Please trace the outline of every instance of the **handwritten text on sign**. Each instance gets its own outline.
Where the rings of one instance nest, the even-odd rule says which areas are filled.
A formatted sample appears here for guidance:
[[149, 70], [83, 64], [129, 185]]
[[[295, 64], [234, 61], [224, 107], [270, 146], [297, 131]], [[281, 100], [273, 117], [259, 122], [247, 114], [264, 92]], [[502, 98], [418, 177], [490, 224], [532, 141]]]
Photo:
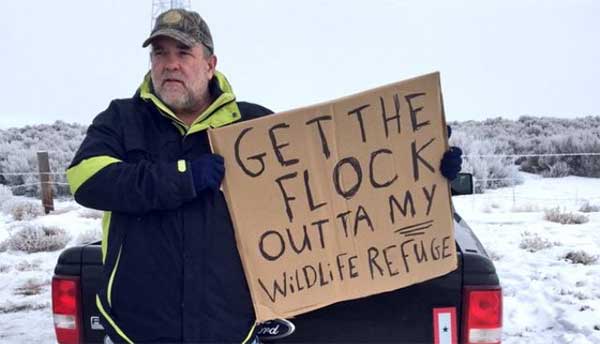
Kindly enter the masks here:
[[450, 272], [456, 267], [456, 260], [447, 182], [439, 174], [439, 164], [446, 145], [438, 74], [431, 74], [326, 103], [213, 130], [209, 133], [214, 150], [225, 157], [227, 174], [223, 188], [236, 231], [236, 239], [253, 299], [258, 320], [293, 316], [339, 301], [361, 297], [410, 285]]

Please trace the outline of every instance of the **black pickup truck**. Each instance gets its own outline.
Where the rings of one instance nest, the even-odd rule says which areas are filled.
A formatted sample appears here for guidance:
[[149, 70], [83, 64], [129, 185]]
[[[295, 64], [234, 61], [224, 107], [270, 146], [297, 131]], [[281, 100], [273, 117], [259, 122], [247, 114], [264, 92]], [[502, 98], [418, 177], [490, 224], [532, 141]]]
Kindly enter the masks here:
[[[273, 320], [259, 325], [258, 334], [264, 343], [434, 343], [444, 344], [467, 343], [500, 343], [502, 324], [502, 293], [495, 267], [476, 236], [460, 216], [454, 212], [455, 235], [459, 268], [449, 274], [412, 286], [389, 292], [355, 300], [338, 303], [294, 318]], [[59, 257], [52, 284], [54, 322], [58, 343], [104, 343], [106, 335], [98, 319], [100, 315], [95, 304], [96, 290], [100, 283], [102, 264], [100, 242], [87, 245], [68, 248]], [[452, 184], [452, 195], [472, 193], [472, 176], [462, 173]]]

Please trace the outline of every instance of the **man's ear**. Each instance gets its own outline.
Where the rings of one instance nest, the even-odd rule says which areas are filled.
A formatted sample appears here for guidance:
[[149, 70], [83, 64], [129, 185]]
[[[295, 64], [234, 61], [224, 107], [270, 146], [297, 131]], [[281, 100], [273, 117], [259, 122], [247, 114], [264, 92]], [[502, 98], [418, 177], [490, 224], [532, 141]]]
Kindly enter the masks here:
[[217, 63], [217, 59], [216, 55], [212, 54], [208, 59], [208, 68], [209, 80], [210, 78], [211, 80], [215, 73]]

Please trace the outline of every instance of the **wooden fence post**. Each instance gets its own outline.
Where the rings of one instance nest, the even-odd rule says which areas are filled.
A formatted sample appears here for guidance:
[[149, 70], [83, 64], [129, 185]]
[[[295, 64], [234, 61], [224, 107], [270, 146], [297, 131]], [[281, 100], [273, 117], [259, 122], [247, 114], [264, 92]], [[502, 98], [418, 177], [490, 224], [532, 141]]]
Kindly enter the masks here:
[[51, 181], [50, 169], [48, 152], [43, 152], [39, 151], [41, 152], [37, 152], [38, 164], [40, 176], [41, 189], [42, 193], [42, 204], [44, 208], [46, 214], [55, 209], [54, 208]]

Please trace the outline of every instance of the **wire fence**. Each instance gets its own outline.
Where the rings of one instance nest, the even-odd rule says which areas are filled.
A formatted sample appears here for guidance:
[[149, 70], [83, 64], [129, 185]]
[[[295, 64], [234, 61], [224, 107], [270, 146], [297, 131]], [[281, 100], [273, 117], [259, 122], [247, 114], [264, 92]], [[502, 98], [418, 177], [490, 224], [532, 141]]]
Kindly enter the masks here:
[[[473, 177], [474, 188], [478, 188], [484, 192], [476, 197], [478, 201], [485, 200], [508, 200], [512, 201], [512, 205], [517, 207], [518, 203], [537, 202], [555, 202], [565, 204], [570, 202], [574, 204], [579, 204], [582, 202], [596, 202], [600, 200], [600, 195], [590, 195], [588, 191], [583, 197], [577, 188], [570, 190], [561, 190], [562, 196], [566, 193], [572, 195], [567, 197], [558, 197], [546, 192], [546, 196], [538, 196], [528, 193], [518, 186], [524, 182], [521, 178], [512, 178], [508, 177], [498, 178], [479, 178]], [[582, 152], [578, 153], [534, 153], [512, 154], [466, 154], [462, 157], [467, 160], [472, 159], [502, 159], [511, 158], [515, 160], [522, 158], [542, 158], [579, 157], [596, 157], [600, 156], [599, 152]], [[504, 192], [495, 192], [490, 190], [500, 188], [510, 188], [512, 192], [508, 195]], [[491, 188], [490, 184], [497, 184]], [[600, 193], [600, 189], [596, 190], [592, 190]]]
[[66, 175], [66, 173], [62, 172], [0, 172], [0, 175], [9, 176], [31, 176], [50, 175]]
[[[507, 182], [509, 184], [501, 187], [513, 189], [510, 196], [497, 194], [484, 194], [483, 198], [492, 199], [512, 199], [514, 205], [518, 201], [564, 201], [573, 201], [578, 202], [583, 199], [578, 194], [577, 190], [574, 190], [574, 196], [565, 198], [557, 197], [533, 197], [530, 195], [523, 195], [517, 189], [522, 180], [518, 178], [475, 178], [474, 176], [473, 181], [474, 185], [481, 185], [486, 190], [485, 186], [488, 186], [490, 182]], [[600, 153], [592, 152], [584, 152], [580, 153], [542, 153], [520, 154], [467, 154], [463, 155], [463, 159], [470, 159], [487, 158], [491, 159], [508, 158], [548, 157], [600, 156]], [[58, 176], [62, 177], [66, 176], [66, 172], [52, 171], [47, 172], [31, 171], [12, 171], [10, 172], [0, 172], [0, 176], [24, 176], [41, 178], [43, 176], [51, 177], [52, 176]], [[54, 185], [62, 187], [68, 187], [69, 183], [54, 181], [41, 181], [39, 182], [24, 183], [17, 185], [6, 185], [12, 190], [16, 190], [24, 188], [45, 185]], [[600, 200], [600, 195], [584, 198], [587, 200]], [[479, 198], [482, 198], [480, 194]]]
[[[473, 154], [467, 154], [461, 156], [466, 159], [475, 158], [510, 158], [533, 157], [557, 157], [580, 156], [600, 156], [600, 153], [590, 152], [584, 152], [580, 153], [542, 153], [520, 154], [485, 154], [481, 155]], [[0, 175], [9, 176], [18, 176], [33, 175], [37, 176], [42, 175], [66, 175], [65, 172], [52, 171], [48, 172], [28, 171], [17, 171], [15, 172], [0, 172]], [[485, 179], [488, 180], [504, 180], [507, 178], [499, 178], [497, 179]]]
[[493, 208], [498, 207], [502, 204], [509, 204], [511, 211], [521, 212], [544, 211], [558, 207], [579, 210], [583, 207], [591, 205], [600, 206], [600, 181], [594, 185], [571, 184], [561, 185], [558, 183], [553, 183], [554, 178], [546, 178], [540, 177], [534, 179], [508, 178], [473, 178], [473, 184], [476, 185], [480, 184], [487, 185], [488, 182], [498, 182], [496, 181], [510, 182], [509, 184], [498, 188], [486, 189], [481, 193], [466, 196], [471, 198], [469, 202], [472, 209], [478, 209], [490, 212]]
[[25, 187], [27, 187], [45, 185], [54, 185], [69, 186], [69, 184], [68, 183], [58, 182], [48, 181], [50, 182], [43, 181], [42, 182], [32, 183], [28, 183], [10, 186], [8, 186], [9, 188], [13, 190]]
[[527, 154], [493, 154], [475, 155], [477, 154], [469, 155], [463, 155], [463, 158], [510, 158], [533, 157], [558, 157], [581, 156], [600, 156], [600, 153], [589, 152], [587, 153], [543, 153], [535, 154], [537, 153]]

